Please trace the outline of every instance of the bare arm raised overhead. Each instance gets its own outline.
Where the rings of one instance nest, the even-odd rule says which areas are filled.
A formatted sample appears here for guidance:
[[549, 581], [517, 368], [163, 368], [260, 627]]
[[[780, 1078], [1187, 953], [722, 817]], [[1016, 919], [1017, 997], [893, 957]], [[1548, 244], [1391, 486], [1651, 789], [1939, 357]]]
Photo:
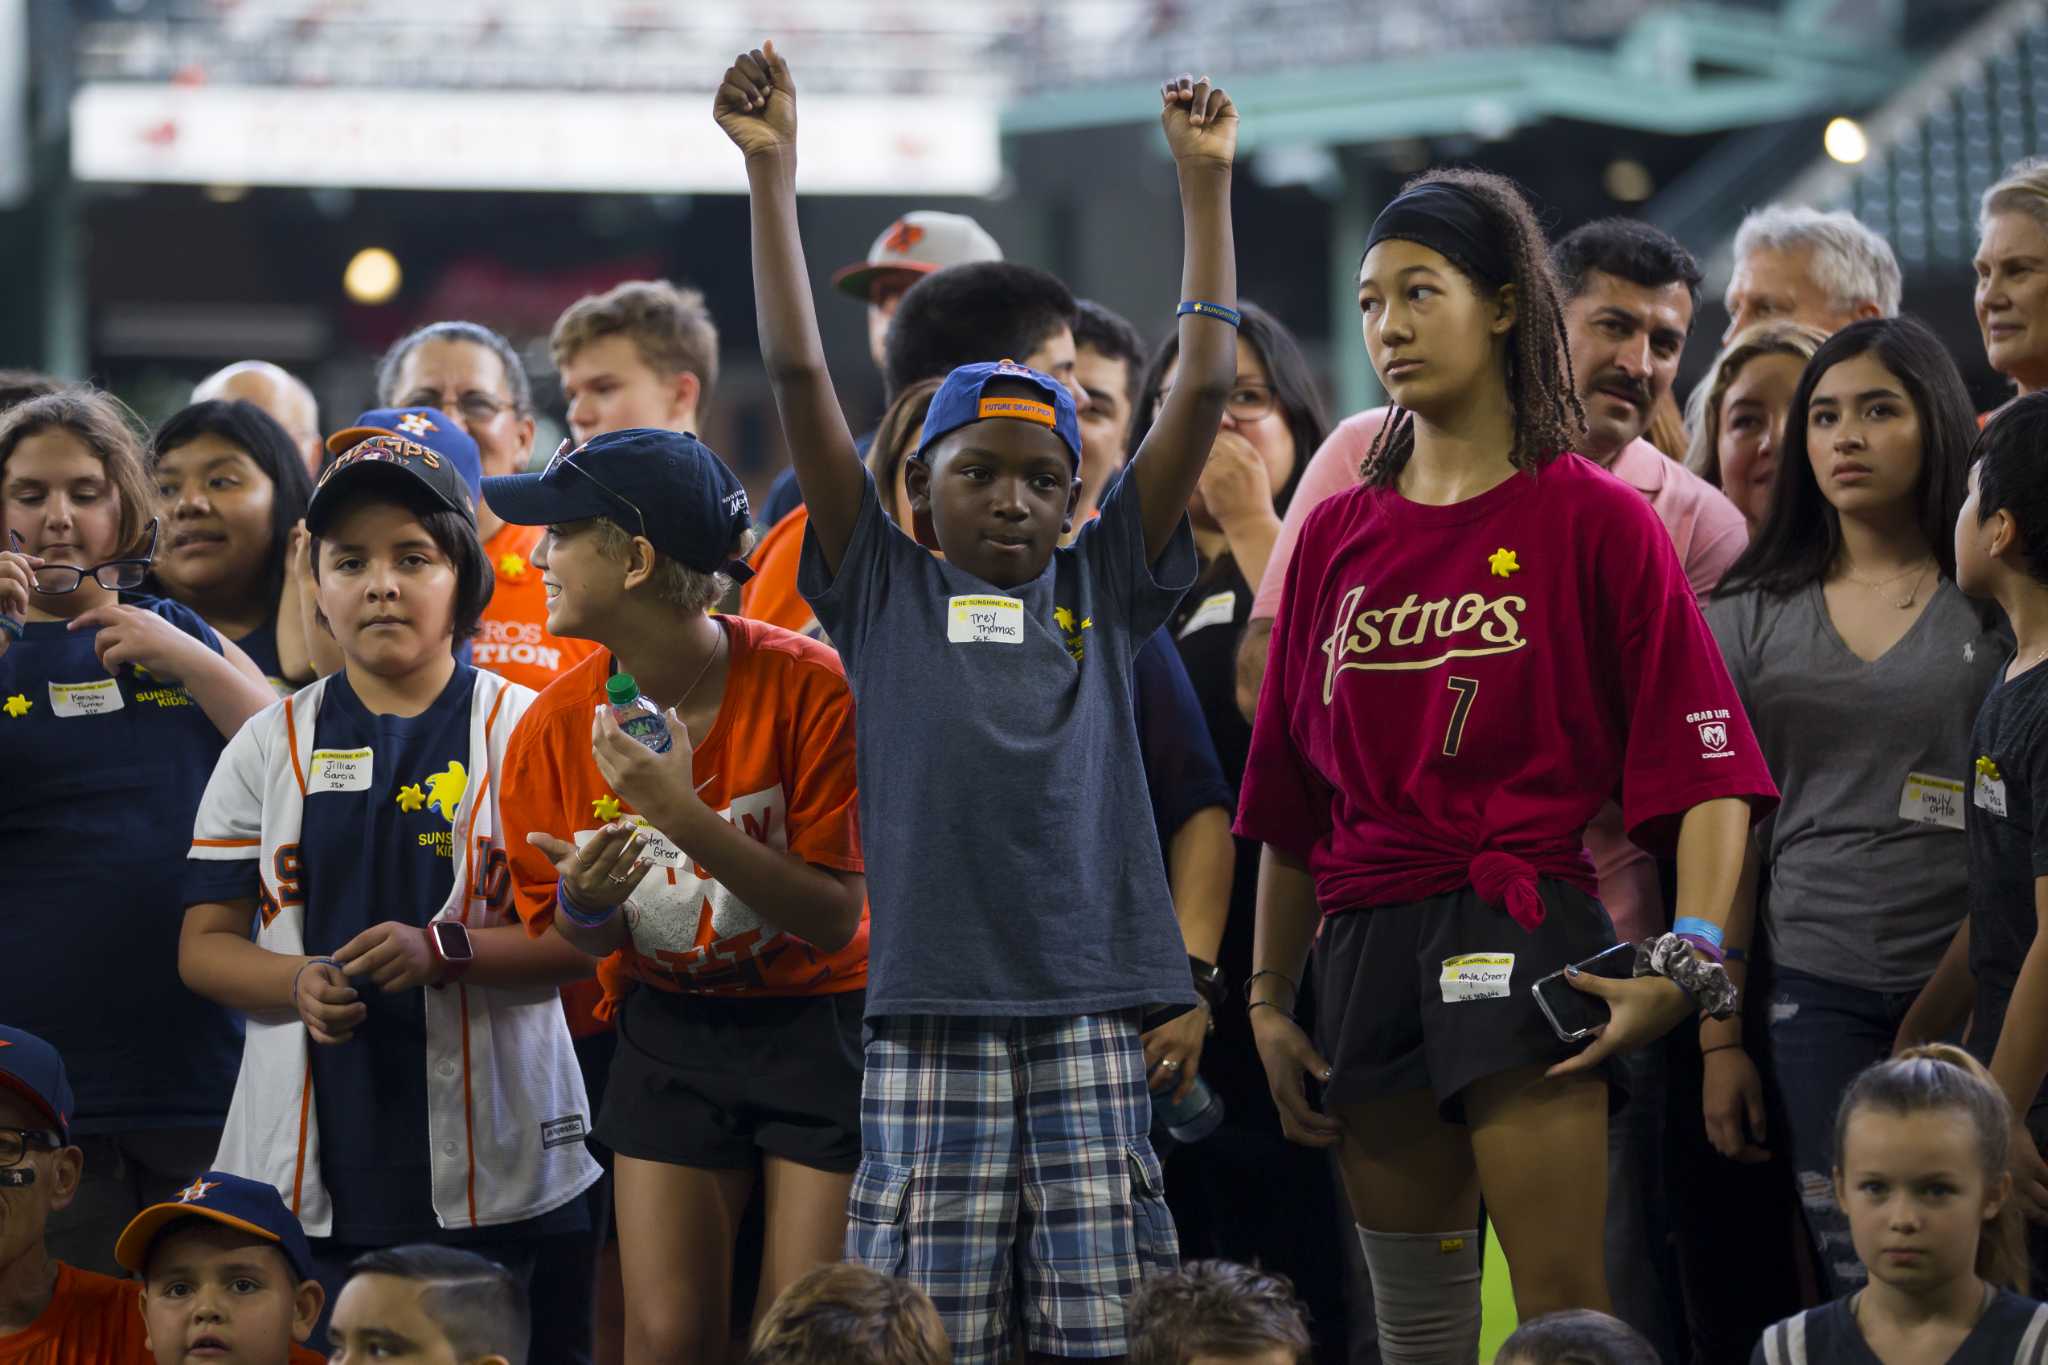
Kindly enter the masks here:
[[737, 57], [724, 76], [713, 105], [716, 122], [745, 155], [750, 194], [755, 298], [762, 353], [813, 534], [829, 571], [836, 575], [854, 528], [866, 476], [827, 371], [799, 232], [794, 189], [797, 123], [794, 85], [787, 64], [771, 43]]
[[[1137, 480], [1148, 559], [1156, 559], [1165, 549], [1198, 482], [1236, 375], [1236, 327], [1200, 311], [1180, 314], [1177, 325], [1181, 360], [1177, 378], [1133, 461], [1129, 477]], [[1177, 166], [1184, 224], [1182, 299], [1236, 310], [1237, 290], [1230, 203], [1231, 175], [1238, 123], [1235, 107], [1222, 89], [1186, 76], [1162, 85], [1162, 123]]]

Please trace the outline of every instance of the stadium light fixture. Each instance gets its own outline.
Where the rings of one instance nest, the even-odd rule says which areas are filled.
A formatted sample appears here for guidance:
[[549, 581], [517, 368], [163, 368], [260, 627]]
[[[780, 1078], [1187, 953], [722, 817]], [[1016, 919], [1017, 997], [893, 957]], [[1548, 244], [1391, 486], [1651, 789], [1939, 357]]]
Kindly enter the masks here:
[[1824, 149], [1833, 160], [1845, 164], [1859, 164], [1865, 160], [1869, 151], [1867, 136], [1858, 122], [1846, 117], [1836, 117], [1829, 122], [1824, 131], [1823, 140]]
[[357, 252], [346, 266], [343, 277], [344, 291], [352, 301], [367, 305], [378, 305], [388, 302], [397, 292], [402, 281], [402, 270], [396, 257], [383, 247], [368, 247]]
[[1603, 175], [1603, 183], [1606, 193], [1617, 202], [1634, 204], [1647, 201], [1655, 191], [1653, 175], [1641, 161], [1626, 157], [1615, 159], [1608, 164]]

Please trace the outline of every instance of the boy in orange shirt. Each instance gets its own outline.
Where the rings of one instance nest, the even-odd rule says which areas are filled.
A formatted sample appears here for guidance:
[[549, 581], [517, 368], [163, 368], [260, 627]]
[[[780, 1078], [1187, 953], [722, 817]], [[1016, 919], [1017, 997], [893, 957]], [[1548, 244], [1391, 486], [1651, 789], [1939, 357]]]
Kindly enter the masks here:
[[[519, 911], [534, 934], [554, 930], [603, 961], [604, 1013], [617, 1018], [620, 1040], [596, 1134], [615, 1151], [615, 1204], [625, 1277], [628, 1354], [639, 1361], [720, 1360], [726, 1349], [734, 1231], [757, 1181], [764, 1190], [767, 1231], [760, 1305], [812, 1266], [840, 1258], [851, 1178], [859, 1158], [860, 1021], [865, 1002], [867, 923], [857, 816], [852, 698], [835, 653], [768, 624], [707, 613], [739, 575], [750, 532], [746, 494], [729, 470], [694, 437], [632, 428], [559, 454], [543, 474], [487, 479], [484, 494], [507, 520], [547, 527], [534, 556], [549, 594], [549, 631], [598, 642], [603, 650], [548, 687], [515, 729], [506, 757], [502, 807]], [[606, 683], [623, 673], [662, 711], [673, 743], [660, 753], [622, 732], [607, 703]]]

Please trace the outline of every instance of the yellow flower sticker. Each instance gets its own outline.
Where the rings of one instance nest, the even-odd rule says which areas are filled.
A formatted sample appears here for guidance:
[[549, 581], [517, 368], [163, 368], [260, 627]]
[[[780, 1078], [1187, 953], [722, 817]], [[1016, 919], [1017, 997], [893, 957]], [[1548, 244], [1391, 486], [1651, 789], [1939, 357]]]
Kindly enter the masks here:
[[18, 693], [8, 697], [4, 705], [5, 712], [11, 718], [19, 718], [26, 715], [34, 704], [23, 694]]
[[402, 811], [409, 813], [422, 809], [426, 803], [426, 797], [421, 785], [415, 783], [402, 786], [396, 794], [396, 801]]
[[467, 790], [468, 776], [460, 761], [451, 760], [446, 769], [427, 778], [427, 802], [439, 809], [444, 817], [453, 822], [458, 807]]
[[593, 800], [593, 818], [608, 822], [619, 818], [621, 811], [621, 804], [615, 796], [607, 795]]
[[1491, 575], [1506, 578], [1520, 569], [1516, 552], [1506, 548], [1499, 548], [1487, 558]]
[[1979, 775], [1994, 781], [2000, 780], [2001, 774], [1997, 764], [1987, 756], [1980, 756], [1975, 761], [1975, 771]]
[[528, 566], [527, 561], [520, 555], [515, 552], [507, 552], [498, 562], [497, 568], [500, 576], [510, 581], [518, 581], [524, 578]]

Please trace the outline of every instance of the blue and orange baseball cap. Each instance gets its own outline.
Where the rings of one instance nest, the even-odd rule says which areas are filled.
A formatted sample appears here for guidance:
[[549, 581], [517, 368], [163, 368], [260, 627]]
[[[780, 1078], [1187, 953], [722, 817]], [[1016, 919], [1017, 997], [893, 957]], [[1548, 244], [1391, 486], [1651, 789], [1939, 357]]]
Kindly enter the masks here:
[[76, 1106], [62, 1058], [54, 1047], [39, 1037], [21, 1030], [0, 1026], [0, 1087], [20, 1095], [49, 1120], [62, 1139], [69, 1141], [69, 1120]]
[[352, 425], [328, 436], [325, 446], [333, 458], [321, 473], [306, 514], [307, 529], [316, 536], [322, 533], [343, 501], [342, 492], [360, 489], [365, 480], [407, 481], [398, 485], [415, 494], [424, 488], [434, 501], [473, 520], [482, 482], [481, 454], [475, 441], [457, 421], [435, 408], [374, 409], [361, 414]]
[[644, 535], [659, 552], [701, 573], [723, 573], [743, 583], [753, 570], [728, 554], [752, 520], [745, 488], [722, 460], [693, 435], [659, 428], [631, 428], [595, 436], [579, 447], [565, 442], [541, 473], [494, 476], [484, 482], [492, 512], [511, 524], [544, 525], [606, 517], [634, 534]]
[[[923, 437], [916, 455], [922, 459], [936, 442], [955, 430], [979, 421], [998, 418], [1024, 421], [1047, 427], [1065, 443], [1078, 470], [1081, 447], [1077, 413], [1070, 392], [1051, 376], [1008, 360], [959, 366], [950, 372], [933, 398], [923, 426]], [[1043, 391], [1044, 399], [1014, 394], [985, 394], [986, 387], [998, 381], [1023, 382]]]
[[147, 1207], [133, 1218], [117, 1240], [114, 1257], [123, 1268], [139, 1273], [144, 1270], [153, 1244], [170, 1224], [187, 1219], [202, 1219], [243, 1232], [279, 1247], [300, 1281], [315, 1278], [313, 1260], [303, 1227], [273, 1185], [222, 1172], [207, 1171], [196, 1178], [173, 1199]]

